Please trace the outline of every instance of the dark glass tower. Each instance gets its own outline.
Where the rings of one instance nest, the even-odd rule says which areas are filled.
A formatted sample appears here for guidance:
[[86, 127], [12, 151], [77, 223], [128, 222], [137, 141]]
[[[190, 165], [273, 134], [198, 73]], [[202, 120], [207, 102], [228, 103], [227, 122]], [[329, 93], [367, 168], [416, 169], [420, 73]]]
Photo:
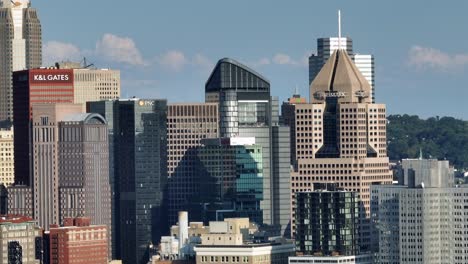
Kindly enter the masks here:
[[113, 102], [113, 111], [110, 110], [111, 105], [103, 102], [88, 103], [88, 110], [97, 112], [109, 118], [113, 117], [113, 121], [108, 124], [114, 140], [113, 149], [114, 154], [110, 164], [114, 172], [113, 185], [115, 208], [114, 216], [119, 220], [115, 223], [117, 249], [116, 259], [122, 259], [124, 263], [147, 264], [150, 244], [157, 244], [163, 231], [166, 227], [166, 217], [163, 200], [163, 193], [167, 180], [167, 100], [146, 100], [132, 99], [130, 100], [121, 100]]
[[296, 193], [296, 234], [295, 238], [296, 242], [296, 251], [300, 252], [305, 255], [327, 256], [338, 255], [350, 256], [359, 254], [358, 238], [359, 230], [359, 201], [358, 194], [354, 192], [342, 191], [336, 190], [333, 185], [316, 190], [320, 184], [314, 184], [315, 192], [304, 192]]

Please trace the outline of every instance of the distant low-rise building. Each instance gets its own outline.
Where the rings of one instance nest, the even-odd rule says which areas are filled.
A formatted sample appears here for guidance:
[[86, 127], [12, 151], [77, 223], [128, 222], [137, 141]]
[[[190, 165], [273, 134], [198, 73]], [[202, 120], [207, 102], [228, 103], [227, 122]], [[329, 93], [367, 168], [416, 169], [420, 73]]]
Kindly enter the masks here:
[[91, 225], [91, 220], [88, 218], [68, 218], [64, 220], [64, 227], [52, 226], [50, 229], [50, 264], [64, 264], [75, 263], [98, 264], [108, 264], [108, 246], [107, 225]]
[[20, 216], [7, 215], [5, 216], [0, 216], [0, 264], [20, 263], [25, 264], [36, 264], [40, 263], [42, 257], [41, 254], [40, 246], [42, 242], [42, 230], [36, 224], [32, 218]]
[[342, 263], [351, 264], [370, 264], [374, 263], [373, 260], [373, 256], [370, 254], [366, 255], [348, 256], [303, 256], [289, 257], [289, 264], [338, 264]]
[[194, 250], [196, 253], [196, 264], [209, 263], [239, 263], [264, 264], [287, 263], [288, 257], [294, 255], [295, 248], [293, 243], [284, 239], [274, 240], [269, 240], [255, 241], [255, 234], [251, 228], [248, 218], [231, 218], [221, 222], [210, 222], [210, 233], [201, 235], [201, 244], [195, 246]]

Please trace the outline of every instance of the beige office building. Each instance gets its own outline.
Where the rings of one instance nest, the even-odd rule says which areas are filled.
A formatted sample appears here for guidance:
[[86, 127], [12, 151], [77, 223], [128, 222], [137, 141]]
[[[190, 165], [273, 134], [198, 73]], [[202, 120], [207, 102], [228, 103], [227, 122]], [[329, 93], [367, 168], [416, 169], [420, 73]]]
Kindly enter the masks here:
[[90, 101], [111, 100], [119, 99], [121, 94], [120, 71], [116, 70], [102, 69], [73, 69], [74, 79], [74, 104], [82, 104], [85, 111], [86, 102]]
[[73, 85], [73, 96], [74, 98], [73, 103], [83, 105], [83, 111], [86, 111], [86, 102], [91, 102], [105, 100], [115, 100], [120, 98], [121, 94], [120, 70], [104, 69], [97, 69], [92, 66], [94, 65], [83, 65], [78, 62], [57, 62], [53, 69], [58, 69], [62, 70], [67, 69], [73, 71], [73, 75], [72, 79]]
[[257, 228], [253, 228], [248, 218], [228, 218], [223, 221], [214, 221], [209, 223], [209, 233], [201, 234], [201, 243], [195, 246], [194, 250], [196, 254], [196, 264], [236, 263], [261, 264], [280, 264], [289, 262], [287, 258], [295, 254], [295, 245], [291, 241], [283, 240], [275, 241], [271, 240], [258, 243], [250, 240]]
[[186, 210], [186, 200], [196, 194], [200, 190], [195, 189], [195, 171], [197, 168], [195, 162], [198, 158], [196, 148], [201, 146], [201, 140], [207, 138], [217, 138], [219, 134], [219, 115], [217, 103], [190, 103], [186, 104], [168, 104], [167, 121], [167, 166], [169, 181], [169, 224], [172, 225], [177, 222], [178, 211]]
[[386, 149], [386, 109], [384, 104], [372, 104], [371, 99], [372, 90], [369, 83], [360, 72], [344, 50], [337, 50], [328, 60], [310, 86], [310, 93], [311, 103], [295, 105], [296, 117], [296, 140], [295, 145], [297, 161], [297, 167], [292, 174], [292, 229], [293, 235], [295, 230], [295, 192], [311, 191], [314, 183], [337, 183], [339, 187], [349, 191], [359, 192], [364, 207], [361, 237], [361, 247], [366, 251], [369, 245], [371, 232], [369, 223], [370, 211], [370, 185], [375, 184], [392, 184], [392, 179]]
[[3, 184], [7, 187], [14, 183], [14, 157], [13, 134], [13, 130], [0, 130], [0, 184]]

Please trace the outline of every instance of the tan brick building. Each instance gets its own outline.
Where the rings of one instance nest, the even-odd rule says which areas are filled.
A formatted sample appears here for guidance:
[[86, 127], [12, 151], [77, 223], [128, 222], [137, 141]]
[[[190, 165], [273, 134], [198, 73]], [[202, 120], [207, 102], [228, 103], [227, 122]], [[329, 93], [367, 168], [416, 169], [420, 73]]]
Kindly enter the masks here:
[[295, 104], [295, 133], [296, 137], [295, 146], [297, 163], [291, 179], [292, 199], [292, 234], [295, 229], [295, 192], [311, 191], [314, 183], [320, 182], [325, 183], [335, 182], [339, 187], [349, 191], [358, 192], [363, 203], [363, 220], [361, 228], [361, 244], [365, 251], [370, 241], [370, 226], [368, 220], [370, 216], [370, 185], [375, 184], [392, 184], [392, 179], [386, 149], [386, 112], [384, 104], [372, 104], [371, 99], [371, 88], [368, 82], [356, 67], [348, 55], [342, 50], [338, 50], [329, 59], [310, 86], [310, 92], [311, 104]]
[[0, 130], [0, 184], [3, 184], [8, 187], [14, 183], [14, 154], [13, 133], [13, 129], [9, 130]]

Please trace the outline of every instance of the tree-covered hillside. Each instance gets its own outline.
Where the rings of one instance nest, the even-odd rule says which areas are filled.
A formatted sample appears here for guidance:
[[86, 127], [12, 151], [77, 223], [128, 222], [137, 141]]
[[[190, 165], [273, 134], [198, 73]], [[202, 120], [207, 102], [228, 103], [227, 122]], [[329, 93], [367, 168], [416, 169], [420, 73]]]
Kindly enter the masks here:
[[388, 155], [391, 160], [399, 160], [405, 158], [415, 158], [419, 156], [420, 149], [422, 149], [423, 157], [428, 158], [446, 159], [458, 169], [464, 169], [468, 168], [468, 122], [450, 117], [434, 118], [430, 118], [426, 120], [421, 119], [417, 116], [401, 115], [390, 115], [388, 118], [387, 132], [388, 148]]

